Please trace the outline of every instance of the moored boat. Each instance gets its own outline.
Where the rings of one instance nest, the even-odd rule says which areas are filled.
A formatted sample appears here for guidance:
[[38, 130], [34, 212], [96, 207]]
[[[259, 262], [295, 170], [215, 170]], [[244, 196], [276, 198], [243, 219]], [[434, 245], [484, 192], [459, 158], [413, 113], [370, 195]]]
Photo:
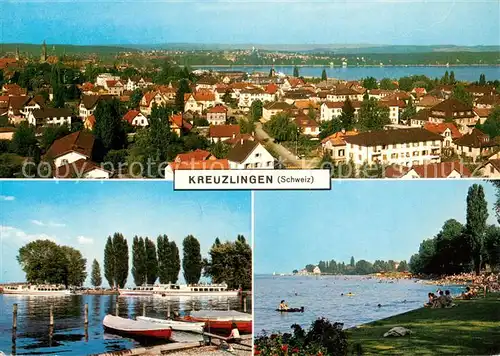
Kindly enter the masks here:
[[135, 318], [139, 321], [143, 321], [147, 322], [156, 323], [170, 327], [175, 331], [184, 331], [198, 333], [202, 333], [204, 328], [205, 324], [204, 322], [190, 322], [175, 320], [163, 319], [147, 317], [139, 316]]
[[188, 285], [166, 284], [158, 284], [160, 285], [148, 286], [143, 286], [130, 288], [118, 289], [120, 295], [129, 296], [149, 296], [153, 295], [160, 296], [192, 296], [196, 295], [205, 296], [222, 296], [235, 297], [239, 295], [239, 290], [229, 290], [227, 284], [196, 284]]
[[19, 285], [9, 285], [3, 286], [2, 290], [3, 294], [19, 295], [36, 296], [67, 296], [72, 294], [70, 290], [61, 285], [38, 285], [23, 284]]
[[168, 326], [156, 323], [135, 320], [123, 318], [107, 314], [103, 320], [103, 327], [109, 332], [131, 337], [148, 338], [170, 339], [172, 332], [172, 328]]
[[188, 316], [183, 317], [180, 320], [192, 322], [204, 322], [206, 330], [231, 333], [233, 322], [237, 327], [241, 333], [252, 333], [252, 315], [235, 311], [218, 311], [212, 310], [210, 311], [199, 311], [193, 312]]

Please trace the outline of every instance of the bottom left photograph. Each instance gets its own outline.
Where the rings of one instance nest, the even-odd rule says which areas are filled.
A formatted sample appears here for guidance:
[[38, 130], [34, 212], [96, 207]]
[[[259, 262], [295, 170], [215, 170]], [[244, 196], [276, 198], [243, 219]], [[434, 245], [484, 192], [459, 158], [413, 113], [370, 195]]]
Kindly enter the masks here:
[[230, 352], [237, 355], [252, 355], [252, 228], [251, 193], [243, 191], [174, 192], [171, 182], [122, 181], [118, 182], [66, 181], [1, 181], [0, 186], [0, 349], [4, 354], [123, 354], [150, 355], [163, 354], [216, 355]]

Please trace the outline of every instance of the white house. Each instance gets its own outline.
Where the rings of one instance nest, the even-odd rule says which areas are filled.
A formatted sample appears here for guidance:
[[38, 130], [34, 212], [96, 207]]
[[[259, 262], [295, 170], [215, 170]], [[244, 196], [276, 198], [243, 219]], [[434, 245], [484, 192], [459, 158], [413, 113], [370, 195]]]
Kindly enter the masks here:
[[227, 113], [227, 108], [222, 105], [217, 105], [213, 107], [209, 109], [208, 109], [206, 117], [210, 125], [223, 125], [226, 123]]
[[251, 106], [254, 101], [259, 100], [263, 103], [275, 101], [275, 95], [267, 92], [260, 88], [253, 88], [249, 89], [244, 89], [240, 91], [238, 106], [241, 108], [247, 108]]
[[45, 108], [43, 109], [36, 109], [30, 112], [29, 113], [27, 119], [29, 124], [35, 126], [57, 125], [61, 125], [65, 124], [71, 126], [72, 116], [71, 110], [64, 108]]
[[116, 81], [120, 80], [120, 77], [118, 76], [113, 76], [112, 74], [108, 73], [101, 73], [103, 74], [99, 74], [96, 79], [96, 85], [99, 86], [106, 88], [107, 88], [107, 81]]
[[417, 165], [440, 162], [443, 137], [439, 135], [421, 128], [407, 128], [409, 129], [385, 130], [360, 133], [356, 135], [343, 137], [346, 142], [346, 154], [347, 160], [352, 160], [358, 167], [365, 163], [371, 164], [378, 163], [403, 165], [409, 167], [413, 165]]
[[337, 102], [343, 102], [348, 98], [352, 101], [362, 101], [363, 99], [363, 95], [356, 91], [352, 89], [348, 88], [336, 88], [329, 92], [326, 96], [326, 101]]
[[257, 140], [242, 140], [233, 145], [233, 146], [229, 152], [227, 158], [229, 162], [230, 169], [274, 169], [274, 158]]
[[149, 126], [149, 121], [147, 117], [143, 115], [140, 111], [136, 110], [130, 110], [124, 115], [123, 120], [129, 122], [132, 126], [136, 126], [143, 127]]
[[285, 102], [277, 101], [275, 102], [271, 102], [264, 105], [263, 106], [262, 114], [262, 119], [268, 122], [271, 118], [273, 116], [286, 111], [289, 111], [295, 108], [294, 105], [289, 104]]

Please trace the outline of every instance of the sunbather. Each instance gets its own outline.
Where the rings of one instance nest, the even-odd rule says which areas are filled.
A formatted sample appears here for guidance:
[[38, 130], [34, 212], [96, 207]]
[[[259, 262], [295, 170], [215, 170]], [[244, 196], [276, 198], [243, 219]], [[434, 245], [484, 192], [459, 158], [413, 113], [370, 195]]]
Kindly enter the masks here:
[[440, 290], [439, 293], [439, 297], [435, 298], [433, 301], [432, 309], [433, 308], [444, 308], [446, 305], [446, 299], [444, 295], [443, 291]]

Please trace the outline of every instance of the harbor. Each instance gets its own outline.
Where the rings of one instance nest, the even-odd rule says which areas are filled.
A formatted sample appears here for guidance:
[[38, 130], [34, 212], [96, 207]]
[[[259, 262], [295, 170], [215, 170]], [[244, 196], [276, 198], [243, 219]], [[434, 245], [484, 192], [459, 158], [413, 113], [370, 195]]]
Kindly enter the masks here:
[[[236, 297], [211, 297], [207, 296], [183, 297], [169, 297], [159, 298], [151, 296], [87, 295], [82, 294], [65, 296], [28, 296], [1, 294], [0, 299], [1, 310], [0, 315], [0, 351], [11, 354], [37, 353], [42, 354], [55, 353], [60, 354], [77, 349], [83, 354], [112, 354], [116, 352], [134, 355], [145, 354], [153, 354], [160, 349], [164, 352], [191, 348], [193, 352], [202, 347], [205, 351], [207, 341], [216, 346], [229, 335], [205, 328], [202, 333], [185, 332], [173, 330], [168, 341], [156, 338], [137, 338], [117, 334], [103, 327], [103, 321], [106, 315], [117, 316], [126, 320], [132, 320], [143, 317], [164, 320], [175, 315], [187, 316], [202, 311], [227, 312], [228, 310], [244, 313], [251, 319], [251, 295]], [[242, 334], [242, 341], [251, 345], [251, 335]], [[243, 351], [245, 346], [238, 346]]]

